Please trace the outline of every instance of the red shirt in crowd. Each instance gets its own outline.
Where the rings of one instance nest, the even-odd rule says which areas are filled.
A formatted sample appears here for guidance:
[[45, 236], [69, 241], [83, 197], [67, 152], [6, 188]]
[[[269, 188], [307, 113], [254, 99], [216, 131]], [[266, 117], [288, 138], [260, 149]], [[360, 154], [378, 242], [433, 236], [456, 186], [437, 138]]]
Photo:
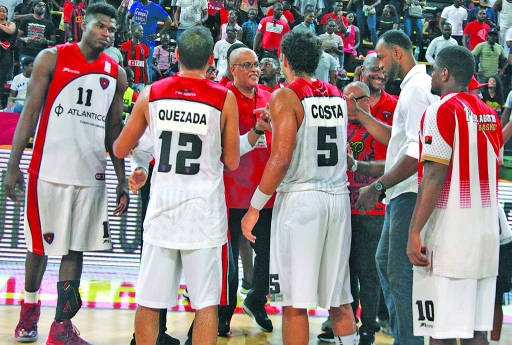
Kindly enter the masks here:
[[264, 17], [260, 22], [257, 29], [257, 32], [262, 32], [261, 48], [265, 50], [278, 50], [280, 46], [283, 36], [290, 31], [290, 27], [285, 21], [280, 19], [276, 20], [272, 17]]
[[478, 44], [486, 41], [490, 27], [487, 23], [481, 23], [476, 20], [468, 23], [464, 29], [463, 33], [469, 35], [468, 43], [467, 46], [469, 50], [473, 50], [476, 46]]
[[[354, 159], [361, 161], [372, 161], [385, 160], [386, 157], [387, 147], [376, 140], [360, 123], [354, 122], [349, 122], [347, 133], [347, 140], [352, 149]], [[393, 114], [398, 100], [387, 93], [382, 89], [382, 93], [379, 102], [370, 108], [370, 112], [376, 119], [389, 125], [392, 125]], [[347, 171], [349, 183], [350, 198], [352, 214], [360, 214], [359, 210], [355, 208], [355, 203], [359, 196], [359, 189], [370, 184], [379, 178], [377, 177], [372, 177], [352, 172], [353, 171]], [[366, 213], [378, 215], [385, 215], [385, 206], [380, 202], [371, 210]]]
[[126, 59], [126, 66], [131, 69], [134, 73], [134, 82], [138, 84], [147, 82], [147, 78], [144, 67], [146, 62], [149, 55], [149, 48], [145, 44], [141, 42], [136, 44], [130, 40], [125, 42], [120, 45], [120, 50], [125, 53]]

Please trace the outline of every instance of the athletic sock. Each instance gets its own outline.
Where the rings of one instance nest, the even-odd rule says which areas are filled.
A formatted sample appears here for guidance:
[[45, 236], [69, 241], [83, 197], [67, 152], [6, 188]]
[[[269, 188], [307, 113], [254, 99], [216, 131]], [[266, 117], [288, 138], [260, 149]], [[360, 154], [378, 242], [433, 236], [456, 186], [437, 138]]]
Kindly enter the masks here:
[[38, 291], [34, 292], [31, 292], [25, 291], [24, 298], [24, 302], [27, 303], [31, 304], [39, 302], [38, 301]]
[[335, 334], [334, 338], [336, 345], [351, 345], [355, 344], [355, 341], [356, 333], [351, 334], [342, 336], [336, 336]]

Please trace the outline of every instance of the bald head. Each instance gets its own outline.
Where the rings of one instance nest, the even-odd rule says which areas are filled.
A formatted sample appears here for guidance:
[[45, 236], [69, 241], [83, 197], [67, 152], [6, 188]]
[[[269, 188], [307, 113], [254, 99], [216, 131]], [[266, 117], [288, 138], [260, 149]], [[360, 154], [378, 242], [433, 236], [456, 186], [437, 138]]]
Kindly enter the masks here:
[[343, 93], [347, 95], [353, 94], [359, 107], [365, 111], [369, 113], [370, 109], [370, 100], [369, 102], [370, 91], [369, 87], [364, 83], [359, 81], [355, 81], [345, 86]]
[[230, 59], [230, 70], [233, 76], [233, 81], [236, 87], [246, 89], [244, 90], [249, 91], [257, 86], [261, 73], [257, 56], [255, 52], [248, 48], [240, 48], [232, 52]]
[[241, 58], [246, 56], [248, 55], [252, 55], [257, 57], [253, 50], [248, 48], [242, 47], [232, 51], [230, 57], [230, 61], [231, 65], [234, 63], [240, 63], [245, 61], [241, 61]]

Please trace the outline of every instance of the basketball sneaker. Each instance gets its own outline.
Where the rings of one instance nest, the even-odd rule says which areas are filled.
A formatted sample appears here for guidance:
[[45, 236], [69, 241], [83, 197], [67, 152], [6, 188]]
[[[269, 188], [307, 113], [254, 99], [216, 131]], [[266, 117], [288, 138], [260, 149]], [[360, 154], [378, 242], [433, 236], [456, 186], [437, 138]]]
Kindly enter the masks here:
[[328, 316], [327, 320], [323, 322], [321, 326], [321, 330], [325, 332], [332, 331], [332, 327], [331, 323], [330, 316]]
[[37, 341], [38, 337], [37, 325], [40, 315], [40, 300], [36, 303], [26, 303], [22, 300], [21, 306], [20, 317], [19, 322], [15, 330], [15, 338], [17, 342], [21, 342], [26, 343], [33, 342]]
[[272, 332], [273, 328], [272, 321], [268, 317], [264, 305], [251, 303], [248, 296], [242, 303], [241, 306], [245, 313], [252, 317], [255, 322], [259, 327], [262, 330], [266, 332]]
[[46, 345], [93, 345], [88, 342], [84, 340], [79, 336], [80, 334], [77, 328], [72, 324], [71, 320], [64, 320], [61, 322], [57, 322], [55, 319], [51, 326], [48, 338]]

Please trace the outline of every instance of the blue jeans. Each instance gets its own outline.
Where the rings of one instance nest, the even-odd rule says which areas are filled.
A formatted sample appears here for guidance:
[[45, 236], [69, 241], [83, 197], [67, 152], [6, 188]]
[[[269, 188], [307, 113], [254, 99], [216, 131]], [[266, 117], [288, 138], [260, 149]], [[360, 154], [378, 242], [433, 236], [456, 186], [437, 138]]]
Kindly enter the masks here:
[[186, 29], [177, 29], [176, 36], [176, 44], [179, 40], [179, 38], [181, 35], [185, 30]]
[[378, 38], [376, 26], [376, 20], [377, 22], [376, 14], [369, 14], [366, 18], [368, 29], [370, 32], [371, 39], [373, 48], [375, 48]]
[[361, 45], [362, 47], [362, 42], [365, 37], [365, 18], [362, 8], [357, 8], [356, 12], [357, 26], [358, 27], [360, 32], [360, 37]]
[[390, 314], [390, 322], [395, 339], [394, 344], [405, 345], [424, 345], [423, 337], [417, 337], [413, 336], [412, 291], [412, 284], [413, 276], [412, 265], [406, 253], [408, 238], [409, 227], [417, 197], [417, 193], [403, 193], [390, 201], [387, 207], [382, 233], [377, 250], [376, 257], [377, 269], [386, 304]]
[[[410, 17], [408, 14], [404, 14], [404, 31], [406, 35], [410, 37], [414, 44], [421, 49], [423, 42], [423, 28], [421, 18]], [[413, 32], [413, 24], [416, 31], [416, 40], [415, 42], [412, 36]]]

